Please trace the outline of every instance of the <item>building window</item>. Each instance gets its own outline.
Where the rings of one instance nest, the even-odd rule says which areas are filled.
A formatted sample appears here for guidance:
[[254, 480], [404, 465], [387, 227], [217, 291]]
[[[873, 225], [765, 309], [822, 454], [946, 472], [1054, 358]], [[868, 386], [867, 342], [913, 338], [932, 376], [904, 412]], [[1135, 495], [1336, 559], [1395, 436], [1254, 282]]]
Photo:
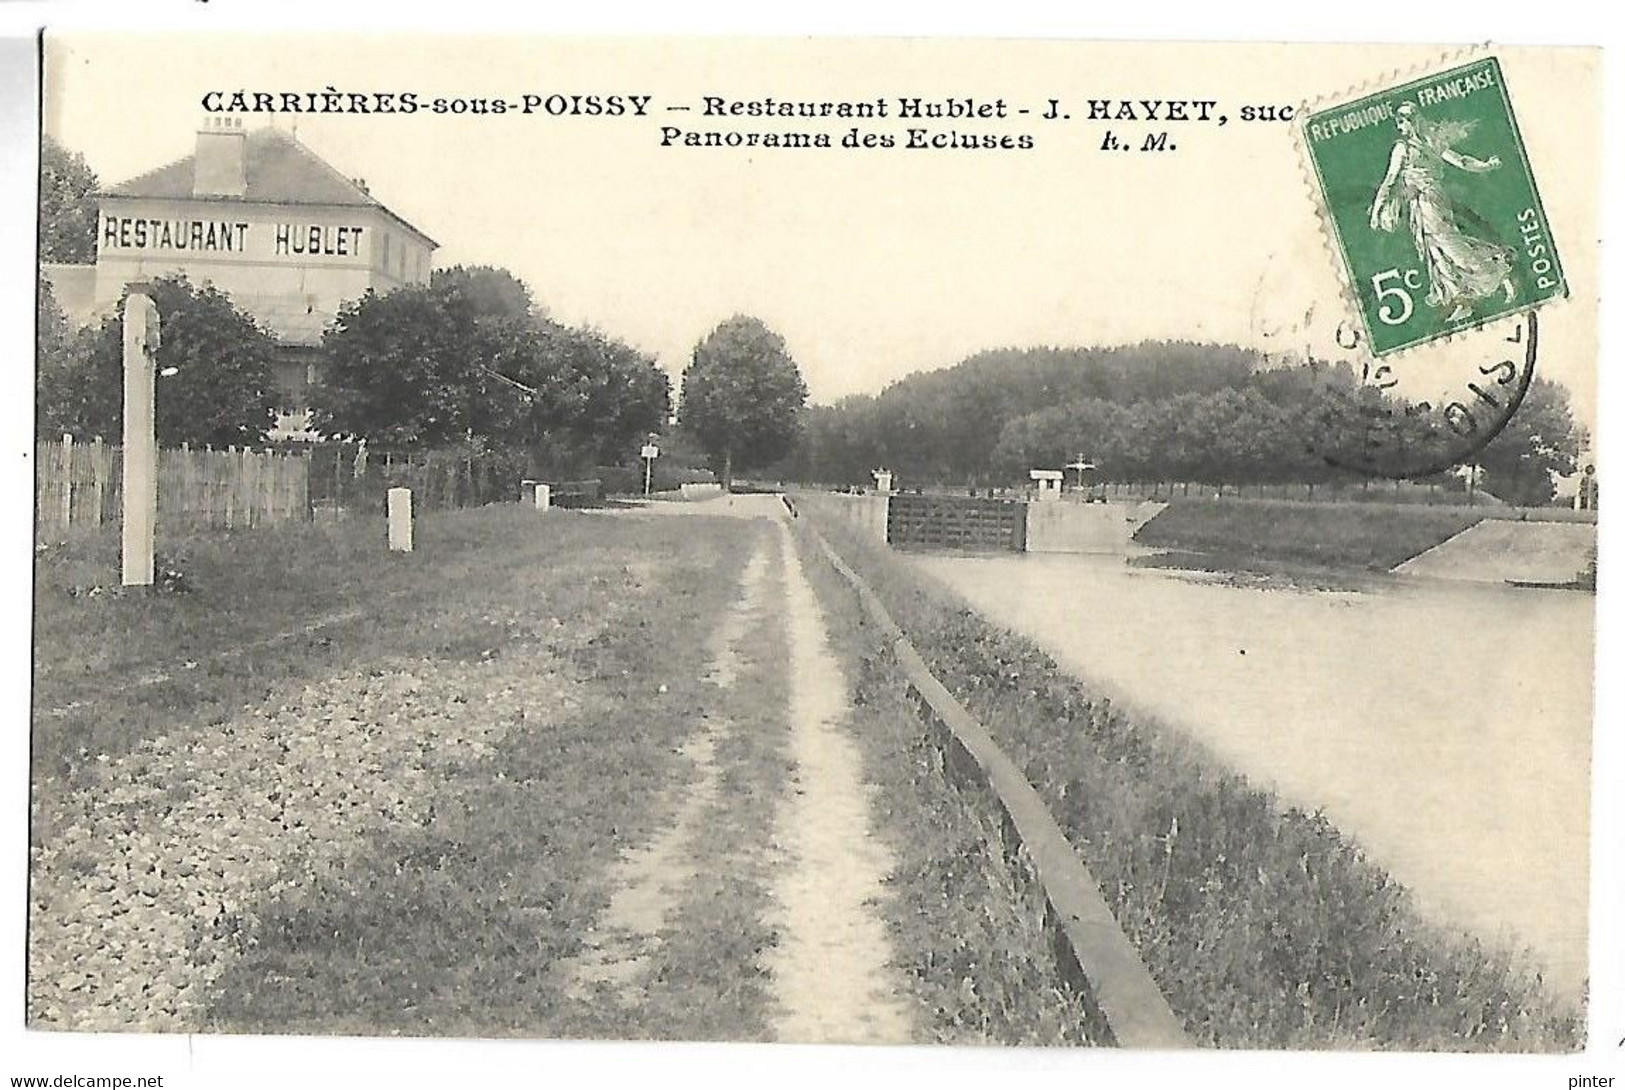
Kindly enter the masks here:
[[381, 260], [380, 264], [381, 270], [387, 273], [389, 269], [391, 252], [391, 235], [386, 232], [382, 234], [381, 253]]

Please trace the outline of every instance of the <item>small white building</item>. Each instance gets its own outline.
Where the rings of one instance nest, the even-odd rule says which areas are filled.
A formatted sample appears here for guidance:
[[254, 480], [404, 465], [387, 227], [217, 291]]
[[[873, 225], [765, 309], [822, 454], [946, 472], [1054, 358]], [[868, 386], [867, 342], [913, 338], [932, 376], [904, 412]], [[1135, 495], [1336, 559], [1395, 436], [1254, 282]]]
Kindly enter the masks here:
[[1054, 501], [1060, 499], [1065, 475], [1062, 470], [1034, 469], [1029, 472], [1033, 482], [1037, 501]]

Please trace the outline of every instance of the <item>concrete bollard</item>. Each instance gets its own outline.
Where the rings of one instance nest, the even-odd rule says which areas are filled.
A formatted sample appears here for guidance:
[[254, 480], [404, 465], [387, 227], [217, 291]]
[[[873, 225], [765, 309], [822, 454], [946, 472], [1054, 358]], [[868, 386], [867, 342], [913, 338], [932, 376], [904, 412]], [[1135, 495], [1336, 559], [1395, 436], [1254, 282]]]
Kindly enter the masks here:
[[536, 509], [540, 511], [549, 511], [551, 506], [551, 488], [548, 483], [536, 482], [534, 492]]
[[388, 542], [390, 551], [409, 552], [413, 551], [413, 528], [412, 495], [411, 490], [406, 488], [390, 488], [387, 493], [388, 511]]

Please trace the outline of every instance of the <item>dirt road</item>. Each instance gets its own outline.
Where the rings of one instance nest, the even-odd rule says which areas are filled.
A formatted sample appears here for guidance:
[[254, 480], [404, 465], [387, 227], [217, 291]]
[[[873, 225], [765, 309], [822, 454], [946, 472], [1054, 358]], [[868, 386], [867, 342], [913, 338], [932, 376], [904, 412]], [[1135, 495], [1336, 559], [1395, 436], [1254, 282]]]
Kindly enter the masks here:
[[[762, 1020], [755, 1035], [781, 1041], [907, 1043], [915, 1032], [878, 903], [892, 856], [875, 834], [860, 754], [844, 725], [849, 706], [845, 679], [829, 645], [825, 622], [788, 527], [789, 512], [777, 496], [737, 496], [699, 504], [653, 503], [630, 517], [673, 518], [720, 514], [753, 521], [761, 528], [754, 554], [741, 574], [737, 601], [713, 637], [709, 681], [722, 697], [743, 686], [754, 690], [757, 715], [708, 714], [695, 723], [682, 752], [688, 776], [668, 789], [657, 803], [664, 817], [652, 838], [622, 854], [609, 883], [614, 891], [585, 951], [562, 968], [574, 998], [616, 1008], [631, 1035], [660, 1035], [659, 977], [694, 971], [671, 960], [678, 945], [699, 953], [731, 946], [727, 917], [693, 911], [693, 885], [725, 866], [751, 887], [740, 892], [772, 935], [754, 958]], [[772, 745], [757, 761], [729, 742], [747, 732]], [[738, 810], [752, 807], [771, 818], [765, 825], [740, 822]], [[699, 1004], [723, 1002], [723, 997], [691, 992], [688, 998]], [[718, 849], [724, 830], [737, 836], [722, 853]], [[777, 643], [785, 647], [779, 657], [761, 653]]]

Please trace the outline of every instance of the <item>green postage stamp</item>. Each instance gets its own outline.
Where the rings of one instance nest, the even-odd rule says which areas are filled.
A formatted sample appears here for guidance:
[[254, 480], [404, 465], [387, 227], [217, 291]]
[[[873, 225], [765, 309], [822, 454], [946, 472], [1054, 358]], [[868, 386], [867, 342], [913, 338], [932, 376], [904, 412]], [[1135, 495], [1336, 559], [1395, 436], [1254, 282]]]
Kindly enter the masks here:
[[1488, 58], [1314, 112], [1304, 121], [1304, 135], [1324, 205], [1375, 356], [1421, 344], [1566, 295], [1568, 289], [1497, 59]]

